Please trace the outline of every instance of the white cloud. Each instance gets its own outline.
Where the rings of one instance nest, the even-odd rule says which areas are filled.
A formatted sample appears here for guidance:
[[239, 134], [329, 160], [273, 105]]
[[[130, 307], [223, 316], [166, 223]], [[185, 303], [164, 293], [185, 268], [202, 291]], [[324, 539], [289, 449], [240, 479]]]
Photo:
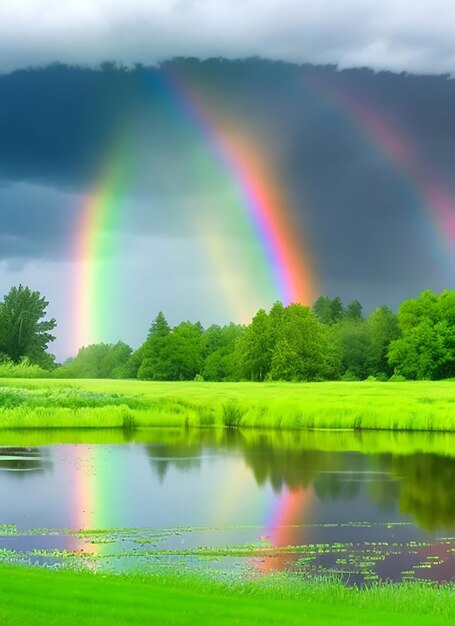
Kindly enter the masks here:
[[239, 58], [254, 55], [293, 62], [334, 63], [341, 67], [368, 66], [376, 69], [436, 73], [455, 73], [455, 3], [451, 0], [322, 0], [313, 3], [303, 0], [128, 0], [3, 0], [0, 5], [0, 71], [6, 72], [29, 66], [42, 66], [57, 61], [73, 64], [96, 65], [107, 60], [130, 64], [137, 62], [153, 64], [175, 56], [182, 56]]

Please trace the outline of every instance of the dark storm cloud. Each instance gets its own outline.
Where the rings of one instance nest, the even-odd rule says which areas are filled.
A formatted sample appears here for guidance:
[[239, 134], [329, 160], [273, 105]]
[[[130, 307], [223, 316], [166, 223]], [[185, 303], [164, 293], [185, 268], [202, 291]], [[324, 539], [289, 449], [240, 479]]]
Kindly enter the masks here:
[[74, 230], [78, 212], [78, 207], [75, 198], [70, 194], [46, 187], [25, 183], [15, 183], [7, 185], [0, 186], [0, 260], [9, 260], [8, 268], [12, 271], [21, 266], [20, 259], [58, 259], [65, 255], [71, 245], [71, 234]]
[[59, 256], [68, 246], [83, 196], [98, 178], [119, 140], [134, 147], [127, 201], [130, 218], [126, 227], [140, 233], [170, 234], [184, 230], [185, 213], [206, 205], [215, 210], [221, 182], [215, 175], [201, 176], [197, 168], [202, 152], [208, 153], [204, 136], [168, 86], [179, 75], [209, 105], [250, 133], [261, 137], [273, 156], [281, 181], [296, 206], [296, 217], [311, 248], [322, 284], [371, 284], [369, 300], [374, 302], [374, 283], [420, 284], [421, 288], [435, 284], [435, 261], [422, 233], [428, 226], [419, 181], [413, 180], [405, 165], [387, 155], [366, 132], [358, 118], [339, 102], [353, 101], [373, 110], [413, 152], [414, 173], [453, 192], [452, 173], [455, 167], [455, 81], [443, 76], [412, 76], [366, 70], [345, 70], [262, 61], [182, 60], [165, 64], [162, 70], [139, 68], [125, 70], [107, 66], [100, 70], [55, 66], [40, 70], [24, 70], [0, 77], [0, 181], [0, 254], [1, 258]]
[[[411, 137], [429, 167], [444, 177], [449, 176], [455, 163], [455, 115], [455, 81], [443, 77], [417, 76], [360, 70], [336, 71], [333, 67], [319, 68], [251, 60], [232, 62], [221, 60], [206, 61], [184, 60], [165, 64], [163, 72], [153, 69], [121, 70], [107, 64], [103, 71], [55, 66], [41, 70], [24, 70], [0, 77], [0, 180], [18, 180], [78, 189], [98, 179], [108, 153], [114, 149], [118, 137], [123, 134], [125, 141], [134, 141], [139, 154], [145, 149], [158, 172], [154, 180], [157, 185], [169, 182], [189, 168], [187, 158], [199, 145], [198, 131], [191, 134], [183, 107], [179, 109], [178, 96], [170, 94], [168, 75], [177, 73], [185, 77], [203, 97], [253, 129], [275, 140], [275, 151], [290, 157], [289, 168], [300, 167], [300, 158], [310, 157], [311, 165], [321, 171], [335, 169], [347, 161], [365, 162], [368, 155], [355, 124], [319, 85], [324, 84], [360, 102], [369, 103], [397, 128]], [[138, 158], [134, 164], [140, 176], [140, 162]], [[299, 153], [297, 162], [291, 161], [297, 149]], [[168, 163], [172, 158], [175, 174]]]

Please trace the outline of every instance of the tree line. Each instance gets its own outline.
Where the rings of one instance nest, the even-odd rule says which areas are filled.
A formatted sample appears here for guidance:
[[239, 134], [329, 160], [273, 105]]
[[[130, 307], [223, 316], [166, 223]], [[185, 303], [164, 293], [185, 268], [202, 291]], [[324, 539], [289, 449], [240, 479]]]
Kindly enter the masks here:
[[340, 298], [319, 297], [311, 307], [298, 304], [285, 305], [275, 302], [269, 311], [259, 310], [248, 325], [229, 324], [224, 326], [213, 325], [206, 329], [198, 322], [184, 321], [172, 328], [161, 311], [152, 322], [144, 342], [136, 351], [120, 340], [115, 344], [100, 343], [81, 348], [76, 357], [57, 367], [47, 349], [54, 338], [51, 332], [56, 324], [55, 320], [44, 320], [48, 302], [38, 293], [20, 285], [11, 289], [0, 305], [0, 359], [16, 363], [24, 359], [47, 370], [53, 377], [88, 378], [136, 378], [142, 380], [172, 381], [179, 380], [232, 381], [301, 381], [387, 379], [441, 379], [455, 377], [455, 290], [447, 290], [438, 295], [428, 290], [402, 303], [396, 314], [385, 306], [380, 306], [365, 317], [360, 301], [355, 300], [345, 307]]

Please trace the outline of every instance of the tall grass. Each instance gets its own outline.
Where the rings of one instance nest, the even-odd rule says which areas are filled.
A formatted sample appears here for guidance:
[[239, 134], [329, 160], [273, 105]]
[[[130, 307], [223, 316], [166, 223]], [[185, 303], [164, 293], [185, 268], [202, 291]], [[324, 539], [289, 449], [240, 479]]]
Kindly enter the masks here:
[[247, 383], [160, 383], [114, 380], [99, 380], [75, 381], [2, 379], [0, 387], [0, 428], [127, 428], [148, 426], [254, 428], [292, 430], [310, 429], [363, 430], [378, 430], [455, 431], [455, 385], [454, 381], [385, 383], [375, 382], [333, 382], [300, 384], [284, 383], [259, 384]]

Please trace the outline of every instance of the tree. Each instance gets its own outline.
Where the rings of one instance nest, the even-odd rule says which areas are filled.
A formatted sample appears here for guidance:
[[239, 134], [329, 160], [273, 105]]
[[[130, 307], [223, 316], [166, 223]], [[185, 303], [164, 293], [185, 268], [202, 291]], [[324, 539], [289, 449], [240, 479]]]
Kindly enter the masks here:
[[333, 327], [333, 332], [332, 336], [337, 347], [341, 358], [341, 372], [344, 377], [348, 379], [362, 379], [366, 378], [368, 374], [366, 366], [366, 355], [368, 347], [368, 329], [364, 321], [354, 321], [349, 319], [345, 319], [340, 323]]
[[163, 314], [159, 313], [152, 324], [146, 341], [141, 348], [142, 361], [138, 371], [138, 378], [146, 380], [192, 380], [196, 375], [201, 373], [203, 354], [203, 329], [200, 323], [183, 322], [171, 330]]
[[[162, 370], [161, 365], [161, 354], [164, 350], [166, 346], [166, 339], [170, 332], [170, 328], [164, 314], [160, 311], [151, 324], [146, 341], [132, 356], [134, 363], [129, 363], [131, 368], [137, 369], [137, 378], [145, 380], [166, 380], [165, 374]], [[140, 359], [140, 365], [137, 364]]]
[[340, 298], [336, 296], [331, 302], [331, 317], [332, 323], [336, 323], [342, 320], [345, 314], [343, 304]]
[[352, 321], [357, 322], [362, 320], [362, 314], [363, 308], [361, 304], [358, 300], [353, 300], [348, 306], [345, 312], [345, 319]]
[[56, 319], [44, 320], [48, 303], [39, 291], [33, 291], [28, 287], [21, 286], [12, 287], [0, 305], [0, 351], [16, 363], [26, 356], [31, 362], [46, 368], [53, 366], [53, 357], [47, 353], [48, 344], [56, 338], [50, 333], [56, 326]]
[[94, 344], [81, 348], [75, 358], [58, 369], [56, 375], [60, 377], [81, 378], [122, 378], [127, 377], [126, 365], [131, 355], [132, 351], [128, 345], [120, 341], [115, 344], [108, 344], [102, 343]]
[[307, 380], [320, 380], [331, 377], [333, 365], [332, 359], [333, 354], [329, 341], [328, 329], [318, 321], [313, 313], [308, 307], [298, 304], [292, 304], [284, 309], [281, 323], [277, 331], [276, 340], [273, 350], [269, 377], [274, 380]]
[[208, 328], [203, 337], [204, 349], [204, 355], [203, 376], [205, 380], [214, 381], [231, 381], [241, 378], [241, 374], [239, 371], [237, 346], [240, 338], [244, 331], [244, 327], [232, 323], [227, 326], [221, 327], [214, 325]]
[[240, 343], [240, 357], [244, 374], [250, 381], [263, 381], [268, 374], [271, 364], [272, 353], [271, 332], [271, 322], [267, 314], [264, 309], [260, 309], [253, 318], [251, 324], [247, 327]]
[[321, 296], [314, 302], [312, 309], [314, 314], [319, 321], [324, 324], [335, 324], [343, 319], [344, 313], [343, 303], [339, 297], [337, 297], [332, 300], [326, 296]]
[[188, 322], [183, 322], [176, 326], [166, 338], [167, 342], [166, 349], [162, 352], [163, 370], [167, 370], [166, 377], [167, 380], [193, 380], [197, 374], [201, 373], [203, 358], [203, 328], [199, 322], [194, 323]]
[[320, 296], [314, 303], [312, 307], [313, 312], [316, 317], [321, 323], [328, 324], [332, 324], [331, 309], [331, 301], [328, 297], [324, 296]]
[[388, 360], [387, 356], [390, 344], [394, 340], [398, 338], [399, 334], [398, 324], [396, 315], [386, 306], [380, 306], [371, 313], [367, 319], [368, 337], [368, 345], [366, 355], [366, 368], [369, 374], [377, 377], [382, 375], [389, 377], [393, 374], [393, 369]]
[[163, 337], [169, 334], [171, 330], [167, 321], [163, 313], [160, 311], [155, 318], [152, 323], [149, 330], [148, 334], [148, 338], [155, 337]]
[[102, 377], [110, 377], [118, 379], [128, 377], [128, 373], [127, 364], [132, 354], [132, 348], [122, 341], [118, 341], [117, 343], [111, 346], [110, 350], [101, 364]]
[[411, 379], [441, 379], [455, 376], [455, 290], [444, 291], [438, 296], [428, 290], [423, 292], [418, 298], [406, 301], [399, 307], [398, 316], [398, 325], [401, 332], [401, 337], [391, 342], [388, 354], [389, 363], [394, 367], [397, 373]]

